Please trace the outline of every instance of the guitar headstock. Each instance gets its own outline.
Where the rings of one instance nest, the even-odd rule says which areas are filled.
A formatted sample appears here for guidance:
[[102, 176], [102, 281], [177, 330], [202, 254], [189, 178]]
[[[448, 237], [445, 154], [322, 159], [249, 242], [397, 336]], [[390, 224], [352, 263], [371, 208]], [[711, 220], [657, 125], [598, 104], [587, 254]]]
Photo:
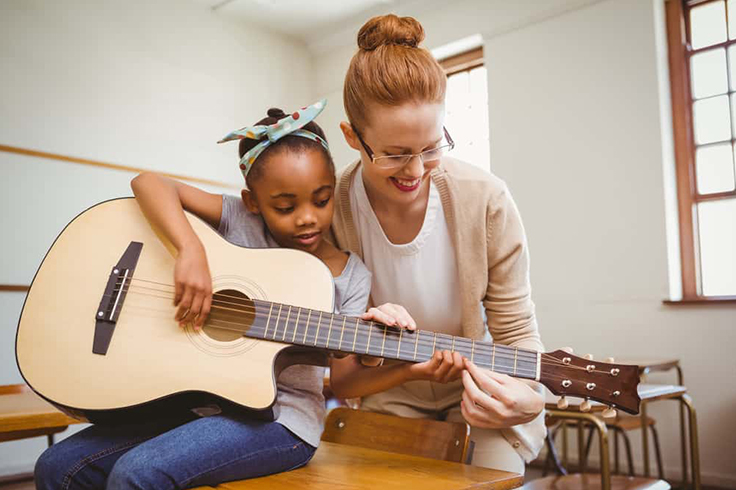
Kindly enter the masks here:
[[583, 358], [574, 355], [563, 350], [557, 350], [552, 352], [542, 354], [542, 360], [540, 368], [540, 382], [546, 386], [553, 394], [560, 396], [572, 396], [594, 400], [620, 409], [631, 414], [638, 414], [640, 401], [637, 389], [639, 382], [639, 366], [618, 364]]

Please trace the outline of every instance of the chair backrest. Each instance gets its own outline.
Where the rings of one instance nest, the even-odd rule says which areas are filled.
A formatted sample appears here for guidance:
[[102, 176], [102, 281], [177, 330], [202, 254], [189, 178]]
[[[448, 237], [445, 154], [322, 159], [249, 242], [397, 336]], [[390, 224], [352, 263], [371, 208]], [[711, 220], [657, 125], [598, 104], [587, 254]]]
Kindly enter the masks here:
[[367, 448], [463, 463], [467, 462], [470, 428], [467, 424], [455, 423], [424, 419], [414, 419], [376, 413], [342, 407], [329, 411], [321, 440]]

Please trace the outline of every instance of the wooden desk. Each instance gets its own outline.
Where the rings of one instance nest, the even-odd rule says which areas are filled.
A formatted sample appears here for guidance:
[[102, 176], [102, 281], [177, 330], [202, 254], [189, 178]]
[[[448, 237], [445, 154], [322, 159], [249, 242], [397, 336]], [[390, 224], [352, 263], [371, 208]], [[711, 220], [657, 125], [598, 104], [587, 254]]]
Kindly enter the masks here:
[[[524, 478], [519, 474], [444, 461], [374, 450], [323, 441], [310, 463], [296, 470], [263, 477], [217, 485], [217, 490], [249, 490], [254, 489], [287, 490], [303, 489], [326, 490], [348, 489], [355, 490], [380, 488], [385, 490], [415, 488], [423, 490], [474, 489], [510, 490], [521, 486]], [[197, 490], [210, 489], [214, 487], [201, 487]]]
[[[582, 400], [578, 399], [570, 399], [568, 408], [561, 410], [557, 408], [558, 397], [547, 392], [546, 409], [551, 417], [561, 420], [578, 420], [578, 429], [579, 461], [583, 468], [583, 421], [592, 424], [598, 431], [600, 438], [600, 456], [602, 481], [609, 481], [608, 488], [604, 482], [602, 486], [603, 490], [610, 490], [610, 476], [607, 429], [605, 423], [594, 413], [603, 411], [607, 406], [591, 400], [591, 409], [587, 414], [579, 411]], [[692, 481], [694, 490], [701, 490], [699, 459], [699, 444], [695, 409], [685, 387], [677, 385], [640, 384], [637, 390], [642, 401], [640, 414], [646, 421], [647, 411], [647, 404], [655, 401], [671, 399], [679, 401], [688, 413], [688, 419]], [[648, 453], [646, 430], [642, 430], [643, 450]], [[645, 464], [645, 477], [649, 476], [648, 464]], [[563, 445], [566, 446], [566, 440], [563, 438]], [[683, 439], [683, 448], [687, 445]]]
[[53, 433], [64, 431], [69, 425], [83, 423], [64, 414], [37, 395], [27, 385], [10, 385], [0, 387], [0, 442], [45, 435], [49, 436], [49, 444]]

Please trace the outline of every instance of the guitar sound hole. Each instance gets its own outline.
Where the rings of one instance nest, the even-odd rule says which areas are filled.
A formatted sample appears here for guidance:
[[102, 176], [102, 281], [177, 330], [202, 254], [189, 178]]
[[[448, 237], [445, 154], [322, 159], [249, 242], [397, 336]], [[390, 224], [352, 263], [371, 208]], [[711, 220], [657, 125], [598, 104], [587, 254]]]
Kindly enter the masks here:
[[221, 342], [229, 342], [243, 337], [253, 323], [255, 316], [255, 306], [252, 300], [240, 291], [230, 289], [214, 292], [211, 310], [207, 320], [204, 325], [203, 330], [208, 337]]

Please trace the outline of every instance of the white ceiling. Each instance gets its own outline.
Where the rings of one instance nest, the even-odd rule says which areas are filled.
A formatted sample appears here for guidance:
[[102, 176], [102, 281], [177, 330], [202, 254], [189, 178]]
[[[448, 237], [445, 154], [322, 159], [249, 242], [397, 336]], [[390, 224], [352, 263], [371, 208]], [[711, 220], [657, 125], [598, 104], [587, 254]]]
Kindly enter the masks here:
[[217, 14], [251, 23], [308, 44], [344, 28], [346, 24], [365, 14], [362, 20], [367, 20], [366, 16], [375, 11], [389, 9], [402, 2], [398, 0], [192, 0], [213, 9]]

